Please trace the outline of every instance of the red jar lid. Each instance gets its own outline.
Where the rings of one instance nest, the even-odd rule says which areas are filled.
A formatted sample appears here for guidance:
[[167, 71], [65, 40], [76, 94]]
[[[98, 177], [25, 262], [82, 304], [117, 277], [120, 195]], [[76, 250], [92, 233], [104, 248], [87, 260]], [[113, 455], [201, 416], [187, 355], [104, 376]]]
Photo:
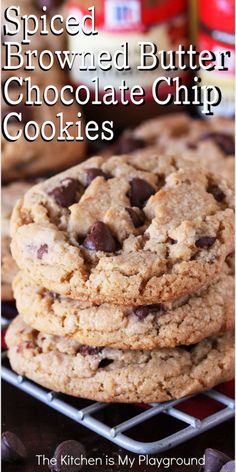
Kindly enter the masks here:
[[204, 0], [199, 0], [199, 7], [198, 13], [200, 22], [207, 27], [211, 29], [229, 33], [233, 34], [235, 30], [234, 24], [235, 4], [235, 0], [214, 0], [210, 1]]
[[[148, 26], [166, 21], [182, 13], [187, 10], [187, 0], [167, 0], [156, 2], [141, 0], [142, 8], [142, 23], [146, 26]], [[154, 7], [149, 5], [155, 3], [157, 4]]]

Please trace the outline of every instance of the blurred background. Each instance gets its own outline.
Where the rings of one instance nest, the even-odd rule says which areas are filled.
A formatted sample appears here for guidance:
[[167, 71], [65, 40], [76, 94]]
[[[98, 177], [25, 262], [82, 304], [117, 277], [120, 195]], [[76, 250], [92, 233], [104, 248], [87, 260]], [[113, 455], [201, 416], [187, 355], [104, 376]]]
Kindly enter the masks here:
[[[178, 76], [191, 88], [193, 74], [180, 71], [168, 72], [160, 69], [152, 71], [138, 72], [134, 73], [139, 58], [137, 45], [137, 41], [150, 41], [155, 43], [159, 50], [175, 50], [180, 43], [187, 48], [190, 43], [194, 45], [200, 51], [207, 49], [214, 52], [228, 50], [232, 53], [227, 62], [228, 71], [223, 71], [200, 72], [201, 85], [215, 85], [221, 88], [223, 98], [219, 106], [214, 109], [215, 115], [232, 117], [234, 113], [234, 71], [235, 65], [234, 38], [234, 0], [213, 0], [209, 2], [202, 0], [108, 0], [94, 2], [75, 0], [70, 0], [68, 4], [68, 11], [79, 16], [86, 13], [87, 6], [96, 5], [97, 30], [101, 33], [96, 37], [69, 37], [69, 49], [74, 50], [81, 49], [85, 46], [92, 51], [97, 52], [105, 47], [112, 53], [119, 48], [121, 42], [125, 40], [129, 42], [131, 70], [120, 73], [112, 70], [104, 72], [95, 71], [99, 77], [101, 89], [104, 84], [118, 85], [122, 77], [126, 79], [126, 83], [131, 86], [136, 82], [144, 87], [146, 94], [145, 105], [137, 107], [131, 104], [125, 108], [121, 106], [112, 107], [104, 106], [95, 107], [89, 104], [84, 107], [85, 116], [89, 119], [94, 116], [98, 122], [113, 117], [118, 131], [127, 126], [133, 126], [148, 118], [155, 117], [162, 114], [181, 111], [181, 106], [161, 106], [155, 103], [151, 96], [151, 85], [157, 76]], [[91, 73], [78, 71], [76, 67], [72, 70], [71, 77], [74, 84], [88, 83], [91, 78]], [[191, 114], [201, 116], [201, 109], [190, 106], [185, 110]], [[171, 90], [164, 83], [160, 91], [160, 97], [164, 96]]]

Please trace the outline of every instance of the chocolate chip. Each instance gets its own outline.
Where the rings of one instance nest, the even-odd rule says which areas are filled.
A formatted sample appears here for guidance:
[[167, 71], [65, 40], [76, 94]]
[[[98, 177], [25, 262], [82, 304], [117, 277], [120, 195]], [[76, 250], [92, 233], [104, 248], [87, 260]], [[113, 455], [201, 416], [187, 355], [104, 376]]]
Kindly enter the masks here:
[[86, 238], [83, 243], [83, 245], [86, 249], [91, 250], [109, 252], [115, 252], [119, 248], [118, 243], [114, 237], [109, 227], [105, 223], [98, 221], [93, 224]]
[[177, 242], [178, 241], [170, 237], [168, 237], [168, 243], [172, 245], [176, 244]]
[[225, 197], [225, 195], [223, 191], [218, 187], [218, 185], [212, 183], [208, 185], [207, 190], [208, 193], [212, 194], [217, 202], [221, 202], [224, 201]]
[[222, 466], [231, 460], [227, 455], [219, 451], [214, 449], [209, 448], [205, 450], [205, 461], [204, 472], [220, 472]]
[[133, 311], [133, 313], [137, 316], [139, 320], [143, 320], [150, 314], [154, 314], [158, 313], [160, 315], [163, 313], [164, 309], [163, 305], [159, 304], [153, 304], [149, 305], [143, 305], [136, 307]]
[[68, 207], [74, 203], [76, 202], [76, 197], [77, 193], [80, 189], [80, 184], [78, 180], [71, 178], [65, 178], [60, 182], [60, 186], [56, 187], [51, 191], [49, 193], [50, 196], [53, 196], [57, 204], [63, 207]]
[[37, 251], [37, 258], [41, 260], [43, 258], [44, 254], [47, 254], [48, 252], [48, 245], [46, 244], [44, 244], [40, 246]]
[[142, 208], [149, 197], [155, 193], [155, 190], [149, 183], [142, 179], [138, 178], [133, 178], [130, 183], [130, 189], [128, 195], [130, 199], [131, 205], [137, 207]]
[[190, 179], [186, 178], [187, 179], [183, 179], [182, 182], [182, 183], [187, 185], [191, 185], [191, 183]]
[[182, 348], [189, 352], [191, 352], [194, 347], [198, 345], [196, 344], [192, 344], [188, 345], [181, 345], [177, 347]]
[[187, 148], [191, 150], [196, 150], [197, 148], [197, 144], [193, 142], [189, 142], [188, 144], [187, 142]]
[[61, 300], [62, 298], [62, 296], [61, 295], [51, 291], [45, 291], [45, 294], [43, 295], [48, 296], [55, 301], [57, 300]]
[[79, 472], [83, 467], [82, 458], [86, 456], [86, 452], [84, 446], [80, 442], [73, 440], [68, 440], [59, 444], [56, 449], [53, 457], [57, 463], [51, 467], [52, 472]]
[[213, 339], [215, 338], [211, 339], [211, 343], [212, 349], [217, 349], [218, 347], [218, 343], [217, 339]]
[[128, 130], [122, 134], [118, 142], [118, 151], [117, 149], [118, 154], [125, 154], [133, 152], [133, 151], [147, 147], [147, 144], [143, 139], [139, 138], [135, 138], [132, 131]]
[[204, 237], [199, 238], [195, 243], [196, 246], [200, 248], [207, 248], [212, 246], [216, 240], [216, 237], [206, 236], [202, 236]]
[[232, 460], [228, 462], [221, 468], [220, 472], [235, 472], [236, 469], [235, 465], [236, 467], [236, 462]]
[[134, 226], [136, 228], [143, 226], [145, 220], [145, 216], [143, 212], [138, 213], [134, 210], [132, 208], [128, 208], [127, 206], [126, 211], [128, 212]]
[[213, 139], [219, 148], [223, 151], [225, 155], [233, 155], [235, 150], [235, 144], [233, 136], [230, 135], [225, 133], [215, 132], [211, 132], [213, 133], [205, 133], [201, 138], [202, 140], [209, 139]]
[[89, 186], [94, 179], [99, 176], [105, 177], [103, 178], [106, 180], [110, 177], [107, 174], [100, 169], [96, 168], [90, 168], [86, 170], [86, 185]]
[[5, 462], [14, 462], [22, 460], [26, 458], [27, 454], [26, 448], [25, 447], [21, 440], [19, 439], [17, 435], [9, 431], [7, 431], [2, 433], [1, 440], [1, 452], [2, 460]]
[[112, 363], [113, 363], [113, 360], [111, 359], [105, 358], [101, 360], [98, 366], [98, 368], [104, 368], [108, 366]]
[[88, 355], [96, 355], [100, 353], [102, 351], [103, 347], [92, 347], [84, 345], [83, 345], [81, 346], [80, 346], [77, 352], [81, 354], [84, 358], [85, 357]]
[[38, 9], [42, 9], [43, 6], [46, 6], [48, 11], [50, 12], [57, 8], [58, 7], [63, 3], [63, 0], [34, 0], [34, 4]]
[[163, 174], [159, 174], [158, 176], [157, 187], [159, 191], [166, 183], [166, 176]]

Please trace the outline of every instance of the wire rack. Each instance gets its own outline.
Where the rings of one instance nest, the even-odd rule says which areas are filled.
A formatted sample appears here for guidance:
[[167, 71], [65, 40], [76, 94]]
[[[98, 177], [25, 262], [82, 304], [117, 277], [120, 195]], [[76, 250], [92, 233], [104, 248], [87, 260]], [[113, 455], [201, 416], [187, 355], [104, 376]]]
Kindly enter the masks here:
[[[106, 421], [102, 421], [96, 417], [97, 413], [110, 407], [110, 403], [94, 402], [84, 407], [79, 408], [73, 405], [73, 399], [67, 396], [65, 401], [65, 396], [43, 388], [12, 371], [10, 367], [5, 365], [7, 354], [5, 350], [2, 354], [2, 369], [1, 374], [3, 379], [23, 391], [45, 404], [107, 439], [119, 446], [131, 452], [142, 454], [151, 454], [163, 452], [200, 434], [233, 417], [234, 413], [235, 403], [233, 399], [213, 389], [202, 393], [202, 395], [218, 402], [221, 409], [201, 420], [179, 409], [182, 408], [187, 399], [192, 398], [197, 400], [197, 396], [180, 399], [163, 403], [154, 403], [146, 405], [140, 413], [133, 415], [128, 419], [114, 426], [109, 426]], [[156, 431], [160, 433], [160, 426], [158, 423], [158, 415], [165, 414], [178, 420], [179, 430], [163, 438], [152, 442], [147, 442], [134, 439], [127, 433], [137, 426], [153, 418], [156, 418]], [[9, 322], [4, 319], [2, 325], [5, 328]], [[115, 407], [121, 408], [120, 404]]]

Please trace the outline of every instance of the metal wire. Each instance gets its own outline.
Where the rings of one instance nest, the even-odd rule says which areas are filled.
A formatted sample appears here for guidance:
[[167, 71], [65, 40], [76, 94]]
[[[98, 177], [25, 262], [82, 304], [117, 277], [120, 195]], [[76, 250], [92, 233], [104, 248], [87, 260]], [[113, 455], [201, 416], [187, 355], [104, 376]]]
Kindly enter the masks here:
[[[101, 410], [109, 407], [110, 403], [95, 402], [83, 408], [79, 409], [70, 404], [71, 399], [68, 395], [66, 402], [63, 396], [52, 391], [47, 390], [39, 386], [23, 377], [18, 375], [9, 368], [2, 365], [2, 378], [19, 389], [27, 393], [45, 404], [86, 427], [128, 451], [140, 454], [151, 454], [163, 452], [200, 434], [233, 417], [234, 413], [235, 402], [230, 398], [214, 390], [210, 390], [201, 394], [219, 402], [223, 407], [221, 410], [201, 420], [177, 409], [176, 406], [183, 404], [186, 398], [162, 403], [149, 404], [147, 409], [125, 421], [112, 427], [92, 416]], [[144, 442], [136, 440], [123, 433], [151, 418], [156, 417], [158, 427], [158, 414], [164, 413], [175, 418], [186, 424], [182, 429], [159, 440], [151, 442]], [[6, 352], [2, 353], [2, 362], [6, 357]], [[118, 404], [116, 408], [121, 408]]]

